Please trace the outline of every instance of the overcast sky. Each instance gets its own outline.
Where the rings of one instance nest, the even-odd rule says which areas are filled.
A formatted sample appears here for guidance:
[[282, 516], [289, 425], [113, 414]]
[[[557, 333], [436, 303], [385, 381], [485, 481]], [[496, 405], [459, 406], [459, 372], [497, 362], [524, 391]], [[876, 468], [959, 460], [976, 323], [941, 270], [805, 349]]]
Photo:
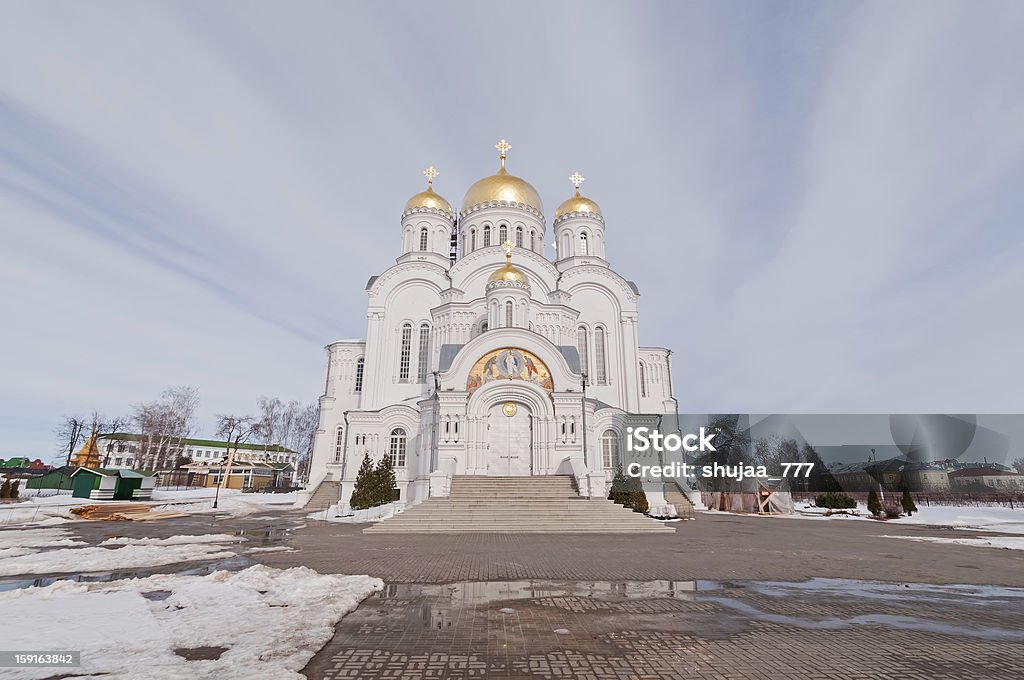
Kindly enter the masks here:
[[53, 428], [65, 413], [123, 413], [172, 384], [200, 387], [202, 433], [211, 436], [213, 413], [253, 411], [260, 394], [313, 401], [323, 390], [324, 346], [334, 339], [365, 336], [365, 282], [392, 264], [400, 249], [399, 218], [406, 198], [423, 187], [422, 168], [431, 163], [442, 171], [434, 187], [456, 205], [471, 182], [495, 171], [495, 141], [510, 139], [509, 168], [539, 189], [549, 214], [571, 191], [565, 176], [578, 169], [606, 217], [609, 260], [641, 289], [641, 342], [674, 350], [676, 392], [683, 412], [1024, 412], [1024, 2], [1007, 2], [535, 3], [176, 2], [5, 2], [0, 3], [0, 455], [53, 456]]

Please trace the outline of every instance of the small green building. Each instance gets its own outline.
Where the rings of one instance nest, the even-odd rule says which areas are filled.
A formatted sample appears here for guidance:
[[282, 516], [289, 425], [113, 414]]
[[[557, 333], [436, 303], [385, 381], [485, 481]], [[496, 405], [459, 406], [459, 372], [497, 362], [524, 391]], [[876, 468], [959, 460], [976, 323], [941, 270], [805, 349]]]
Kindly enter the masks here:
[[125, 469], [79, 468], [72, 473], [72, 497], [99, 500], [149, 500], [156, 480], [151, 474]]
[[64, 466], [52, 470], [42, 475], [27, 478], [25, 485], [27, 489], [52, 489], [57, 490], [73, 488], [72, 475], [77, 468], [70, 466]]

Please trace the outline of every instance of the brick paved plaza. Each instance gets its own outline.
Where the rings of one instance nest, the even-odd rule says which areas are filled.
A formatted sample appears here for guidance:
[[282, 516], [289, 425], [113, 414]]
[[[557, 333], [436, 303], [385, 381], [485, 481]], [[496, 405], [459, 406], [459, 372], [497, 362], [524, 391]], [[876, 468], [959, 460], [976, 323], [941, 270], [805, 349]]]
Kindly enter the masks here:
[[279, 513], [272, 518], [189, 518], [173, 522], [79, 524], [76, 529], [93, 543], [112, 533], [147, 535], [239, 531], [294, 550], [261, 553], [254, 559], [275, 567], [307, 566], [323, 573], [367, 573], [384, 579], [388, 587], [339, 622], [335, 638], [311, 660], [305, 672], [312, 679], [353, 678], [409, 680], [416, 678], [822, 678], [844, 680], [855, 678], [1024, 678], [1024, 552], [902, 540], [888, 536], [974, 536], [976, 532], [860, 521], [829, 521], [702, 514], [694, 521], [676, 523], [676, 533], [656, 535], [576, 535], [508, 534], [363, 535], [361, 526], [308, 521], [299, 513]]

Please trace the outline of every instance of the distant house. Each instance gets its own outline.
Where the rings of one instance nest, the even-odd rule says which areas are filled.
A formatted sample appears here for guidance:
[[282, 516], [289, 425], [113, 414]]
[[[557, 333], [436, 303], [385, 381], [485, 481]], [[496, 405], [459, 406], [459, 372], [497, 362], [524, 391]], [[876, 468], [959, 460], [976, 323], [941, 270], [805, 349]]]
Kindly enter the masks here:
[[277, 487], [283, 487], [292, 486], [295, 481], [295, 467], [289, 463], [273, 463], [269, 466], [273, 469], [273, 477], [272, 486]]
[[915, 491], [944, 491], [949, 489], [950, 483], [947, 471], [935, 465], [910, 461], [902, 458], [834, 465], [829, 471], [842, 489], [846, 491], [861, 492], [881, 488], [887, 491], [898, 491], [905, 488]]
[[78, 468], [72, 474], [73, 491], [72, 496], [78, 498], [87, 498], [95, 500], [148, 500], [151, 496], [155, 481], [154, 476], [132, 470], [95, 468]]
[[[298, 453], [278, 444], [261, 444], [246, 442], [237, 444], [216, 440], [186, 438], [170, 440], [165, 444], [172, 450], [166, 451], [164, 465], [173, 466], [181, 456], [195, 462], [212, 463], [224, 459], [232, 448], [235, 455], [250, 461], [265, 463], [289, 463], [297, 466]], [[96, 441], [99, 459], [105, 467], [146, 468], [154, 463], [147, 459], [146, 450], [147, 439], [144, 435], [131, 433], [112, 433], [98, 436]]]
[[927, 463], [909, 463], [904, 467], [902, 481], [906, 488], [916, 491], [948, 491], [950, 487], [950, 473], [938, 466]]
[[[226, 480], [223, 484], [223, 488], [242, 490], [258, 490], [273, 484], [275, 479], [275, 469], [266, 463], [234, 460]], [[219, 461], [209, 464], [196, 462], [183, 466], [182, 469], [195, 473], [204, 473], [206, 477], [206, 486], [212, 488], [221, 485], [226, 465], [224, 461]]]
[[1024, 475], [1012, 471], [996, 469], [990, 466], [958, 469], [948, 473], [951, 487], [956, 490], [977, 490], [992, 489], [1008, 491], [1024, 491]]

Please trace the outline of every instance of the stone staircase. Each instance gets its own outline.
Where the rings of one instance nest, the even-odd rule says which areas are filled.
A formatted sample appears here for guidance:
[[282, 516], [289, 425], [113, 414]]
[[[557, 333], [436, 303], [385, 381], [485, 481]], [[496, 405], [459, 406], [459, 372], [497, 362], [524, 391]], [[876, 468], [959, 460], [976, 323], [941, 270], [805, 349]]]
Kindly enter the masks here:
[[683, 517], [687, 516], [691, 516], [695, 508], [692, 502], [679, 488], [675, 483], [665, 483], [663, 492], [667, 503], [674, 505], [679, 516]]
[[323, 480], [318, 486], [304, 507], [312, 511], [321, 511], [332, 505], [338, 503], [340, 494], [340, 482]]
[[674, 527], [663, 524], [604, 499], [589, 499], [580, 497], [574, 488], [571, 476], [500, 477], [494, 476], [453, 476], [449, 498], [431, 498], [390, 519], [384, 520], [364, 529], [364, 533], [427, 533], [450, 532], [547, 533], [641, 533], [674, 532]]

